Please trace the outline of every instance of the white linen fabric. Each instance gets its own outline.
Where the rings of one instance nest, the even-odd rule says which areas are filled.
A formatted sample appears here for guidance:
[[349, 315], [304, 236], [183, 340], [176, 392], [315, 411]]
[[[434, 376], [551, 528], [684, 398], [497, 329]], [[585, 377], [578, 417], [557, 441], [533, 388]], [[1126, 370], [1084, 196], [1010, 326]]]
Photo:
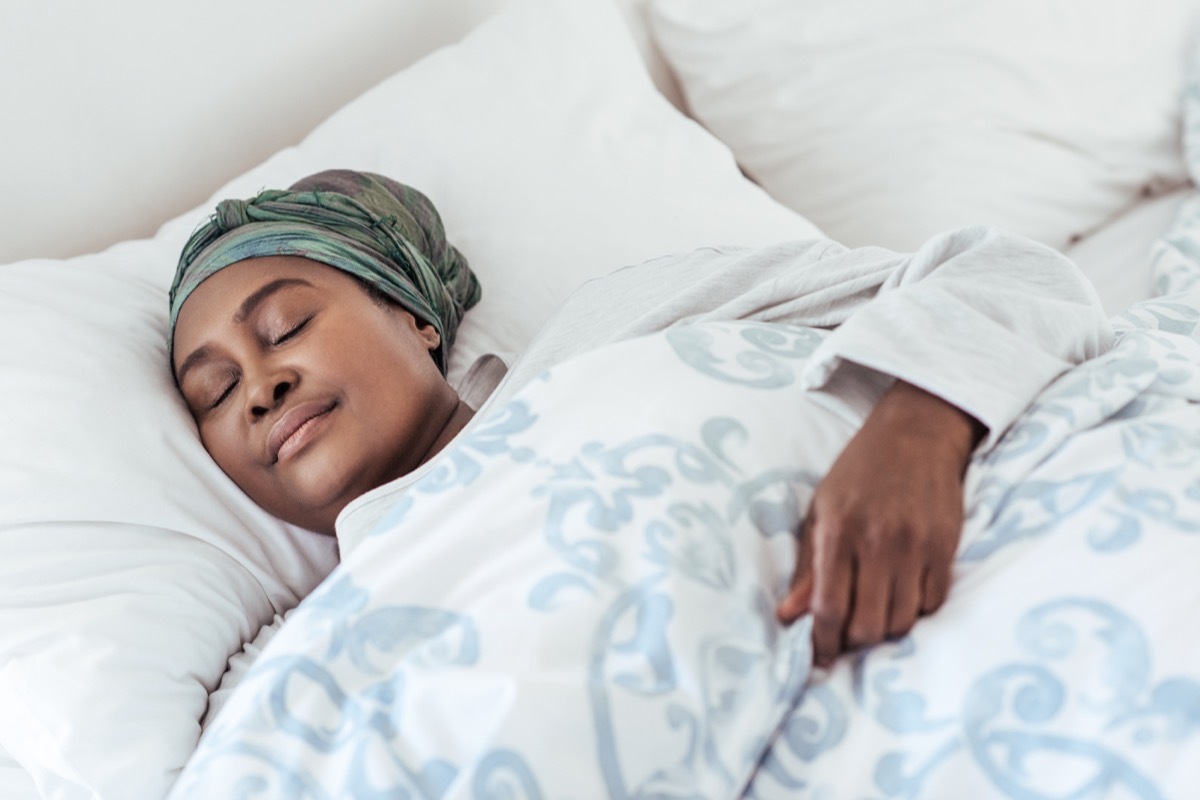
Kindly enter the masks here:
[[[751, 795], [762, 800], [848, 796], [984, 797], [1190, 797], [1200, 782], [1200, 639], [1188, 634], [1200, 597], [1194, 566], [1200, 562], [1200, 489], [1195, 478], [1200, 448], [1200, 193], [1192, 191], [1167, 232], [1150, 249], [1159, 297], [1139, 303], [1113, 320], [1119, 342], [1111, 351], [1068, 372], [1038, 398], [993, 451], [977, 458], [968, 471], [966, 524], [952, 591], [944, 607], [896, 644], [883, 645], [816, 676], [754, 779]], [[1197, 63], [1184, 108], [1186, 155], [1192, 177], [1200, 177], [1200, 71]]]
[[[772, 629], [771, 602], [753, 602], [742, 567], [778, 598], [788, 575], [773, 558], [754, 560], [753, 549], [786, 541], [817, 479], [857, 424], [798, 386], [835, 333], [795, 326], [702, 321], [600, 347], [548, 370], [491, 412], [394, 503], [326, 584], [295, 611], [203, 742], [172, 798], [215, 796], [246, 784], [357, 796], [407, 792], [448, 798], [474, 796], [503, 787], [526, 796], [639, 795], [723, 797], [747, 797], [911, 796], [1186, 796], [1200, 778], [1200, 641], [1178, 633], [1200, 600], [1193, 569], [1200, 555], [1200, 501], [1194, 475], [1200, 443], [1200, 268], [1190, 289], [1135, 307], [1119, 320], [1119, 345], [1061, 375], [967, 473], [967, 523], [949, 601], [902, 640], [871, 649], [814, 675], [794, 712], [788, 709], [797, 668], [783, 650], [808, 658], [806, 636], [783, 642]], [[714, 660], [712, 640], [736, 650]], [[770, 665], [790, 664], [785, 682]]]
[[290, 608], [286, 614], [277, 614], [273, 620], [261, 628], [252, 641], [246, 643], [239, 652], [230, 657], [227, 669], [222, 677], [220, 685], [209, 696], [207, 708], [201, 724], [203, 731], [217, 718], [229, 696], [242, 681], [245, 675], [259, 655], [273, 637], [283, 623], [287, 615], [295, 610]]
[[[848, 424], [827, 411], [813, 412], [793, 369], [820, 339], [807, 329], [715, 322], [606, 346], [549, 371], [456, 442], [360, 547], [289, 617], [207, 733], [170, 797], [216, 798], [252, 783], [268, 794], [286, 794], [291, 785], [334, 796], [475, 797], [503, 789], [530, 797], [735, 796], [749, 777], [773, 730], [797, 696], [810, 664], [807, 624], [781, 630], [772, 607], [794, 564], [793, 487], [811, 483], [794, 454], [806, 447], [832, 458]], [[727, 376], [694, 367], [695, 348], [733, 358], [754, 354], [780, 366], [769, 375], [739, 369]]]
[[908, 251], [936, 232], [963, 225], [992, 224], [1060, 248], [1130, 207], [1141, 195], [1183, 183], [1185, 173], [1178, 146], [1179, 102], [1187, 58], [1200, 22], [1200, 6], [1191, 0], [1098, 0], [1020, 0], [998, 4], [989, 0], [747, 0], [722, 4], [701, 0], [651, 0], [651, 28], [681, 84], [690, 112], [731, 147], [746, 171], [785, 204], [812, 219], [832, 238], [850, 245], [875, 244]]
[[[911, 255], [878, 248], [849, 249], [828, 240], [797, 241], [761, 248], [704, 248], [690, 253], [660, 258], [588, 282], [569, 297], [520, 357], [488, 403], [501, 403], [545, 370], [588, 349], [694, 321], [752, 320], [838, 328], [818, 351], [803, 379], [810, 388], [827, 387], [826, 398], [860, 421], [896, 376], [936, 394], [972, 414], [990, 429], [985, 447], [997, 440], [1038, 391], [1069, 366], [1105, 350], [1112, 334], [1093, 287], [1067, 258], [1046, 246], [993, 229], [968, 228], [937, 235]], [[433, 467], [427, 466], [352, 501], [338, 517], [337, 528], [341, 551], [347, 554], [394, 500], [396, 492]]]
[[1193, 184], [1193, 191], [1183, 200], [1169, 229], [1151, 247], [1151, 270], [1153, 275], [1155, 292], [1162, 295], [1181, 292], [1192, 289], [1200, 279], [1200, 190], [1194, 188], [1200, 186], [1200, 46], [1191, 61], [1183, 105], [1183, 152]]
[[1151, 252], [1161, 245], [1163, 234], [1171, 228], [1184, 202], [1193, 195], [1191, 184], [1161, 195], [1143, 200], [1116, 219], [1064, 250], [1064, 254], [1075, 262], [1096, 287], [1105, 310], [1112, 316], [1123, 312], [1133, 304], [1157, 296]]
[[1070, 371], [1045, 391], [994, 450], [977, 458], [968, 470], [966, 523], [949, 598], [943, 608], [898, 642], [881, 645], [816, 676], [754, 779], [749, 796], [760, 798], [876, 797], [1190, 797], [1200, 781], [1200, 641], [1187, 633], [1200, 599], [1194, 566], [1200, 562], [1200, 494], [1195, 476], [1200, 450], [1200, 291], [1193, 289], [1137, 304], [1119, 320], [1115, 349]]
[[[394, 483], [375, 493], [381, 511], [327, 582], [290, 615], [205, 736], [171, 798], [222, 796], [251, 783], [276, 794], [294, 785], [327, 795], [470, 797], [503, 787], [526, 796], [739, 796], [778, 729], [788, 721], [810, 658], [807, 623], [781, 630], [772, 610], [791, 578], [795, 530], [814, 487], [862, 420], [853, 407], [829, 402], [808, 387], [828, 381], [869, 328], [880, 337], [894, 336], [894, 315], [905, 304], [919, 313], [925, 293], [960, 294], [940, 332], [941, 338], [991, 338], [1002, 366], [1012, 355], [1004, 334], [1050, 312], [1061, 322], [1028, 335], [1024, 350], [1059, 364], [1044, 381], [1107, 345], [1109, 329], [1089, 283], [1066, 259], [1044, 247], [986, 230], [947, 236], [917, 256], [845, 251], [830, 243], [766, 249], [759, 264], [728, 271], [729, 281], [750, 283], [707, 315], [680, 299], [688, 320], [652, 333], [636, 329], [675, 301], [667, 291], [644, 299], [629, 277], [656, 264], [621, 271], [582, 288], [545, 330], [548, 340], [561, 325], [599, 331], [608, 315], [591, 304], [594, 285], [618, 281], [632, 301], [612, 338], [538, 356], [540, 336], [531, 347], [532, 380], [519, 364], [496, 398], [411, 484]], [[930, 365], [927, 352], [906, 365], [917, 374], [954, 385], [956, 365]], [[688, 258], [682, 258], [671, 282], [703, 297], [705, 281], [686, 281]], [[834, 331], [779, 322], [790, 315], [837, 325]], [[1006, 296], [976, 277], [1008, 272]], [[1012, 309], [1023, 285], [1025, 309]]]
[[[720, 242], [754, 245], [813, 235], [816, 229], [741, 176], [728, 150], [654, 91], [616, 9], [606, 0], [517, 2], [464, 41], [406, 69], [336, 114], [303, 141], [222, 188], [206, 206], [166, 224], [154, 238], [67, 261], [27, 261], [0, 269], [0, 570], [0, 741], [48, 798], [161, 799], [195, 745], [208, 694], [216, 687], [229, 658], [267, 622], [302, 598], [336, 564], [335, 540], [282, 525], [254, 506], [208, 458], [172, 385], [165, 354], [166, 289], [185, 237], [221, 197], [246, 197], [331, 166], [373, 170], [414, 185], [432, 198], [444, 216], [450, 240], [467, 255], [484, 285], [484, 299], [459, 332], [459, 358], [522, 348], [565, 293], [589, 277], [660, 254]], [[452, 358], [452, 378], [464, 369]]]
[[0, 796], [8, 800], [41, 800], [41, 796], [28, 773], [5, 751], [0, 750]]

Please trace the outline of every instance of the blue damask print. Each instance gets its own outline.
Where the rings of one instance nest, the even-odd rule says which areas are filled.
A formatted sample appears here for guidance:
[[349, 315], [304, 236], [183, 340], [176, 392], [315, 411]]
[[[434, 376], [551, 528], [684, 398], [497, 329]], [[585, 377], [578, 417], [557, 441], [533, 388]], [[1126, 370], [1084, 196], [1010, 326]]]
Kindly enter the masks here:
[[[369, 607], [369, 595], [344, 574], [329, 582], [295, 614], [296, 626], [304, 630], [311, 641], [323, 643], [320, 657], [286, 654], [262, 659], [253, 669], [253, 680], [266, 688], [253, 716], [243, 719], [236, 732], [218, 723], [210, 734], [207, 758], [218, 772], [224, 759], [254, 760], [263, 771], [258, 778], [242, 784], [246, 790], [290, 797], [353, 797], [442, 798], [463, 767], [438, 758], [416, 759], [401, 752], [390, 753], [382, 765], [376, 756], [370, 774], [352, 769], [340, 776], [338, 785], [331, 787], [329, 774], [311, 774], [304, 764], [284, 759], [279, 749], [249, 746], [233, 736], [251, 733], [292, 740], [316, 754], [347, 754], [352, 763], [388, 751], [388, 744], [396, 739], [409, 700], [404, 672], [392, 669], [399, 656], [410, 669], [436, 670], [474, 665], [479, 655], [478, 634], [471, 619], [448, 610], [410, 606]], [[521, 774], [512, 757], [495, 756], [507, 770]], [[481, 772], [475, 778], [484, 789], [495, 781]]]
[[462, 442], [439, 460], [435, 469], [421, 480], [421, 492], [434, 493], [468, 485], [478, 478], [485, 458], [505, 455], [517, 463], [525, 463], [535, 456], [530, 448], [510, 445], [510, 438], [526, 431], [535, 423], [537, 418], [524, 403], [518, 401], [507, 404], [495, 414], [490, 416], [485, 423], [464, 436]]
[[797, 375], [795, 362], [807, 359], [821, 342], [826, 334], [815, 329], [777, 324], [740, 323], [739, 340], [730, 342], [726, 337], [716, 336], [703, 325], [679, 325], [668, 329], [665, 334], [669, 343], [684, 363], [705, 375], [720, 381], [762, 389], [777, 389], [793, 385]]
[[[1126, 755], [1127, 749], [1150, 745], [1158, 735], [1169, 735], [1177, 739], [1195, 735], [1200, 728], [1200, 684], [1191, 678], [1173, 677], [1154, 684], [1150, 644], [1137, 623], [1106, 600], [1066, 596], [1037, 606], [1021, 617], [1013, 636], [1029, 660], [1001, 665], [975, 679], [962, 701], [958, 731], [945, 738], [942, 748], [914, 770], [904, 773], [905, 754], [892, 753], [879, 762], [876, 781], [885, 796], [915, 796], [940, 764], [963, 747], [1002, 796], [1029, 799], [1103, 796], [1117, 789], [1138, 798], [1161, 798], [1153, 776], [1140, 771]], [[1079, 684], [1074, 654], [1084, 648], [1106, 661], [1102, 669], [1088, 671], [1089, 681]], [[1057, 773], [1058, 790], [1047, 789], [1046, 771], [1057, 757], [1072, 767]], [[874, 712], [879, 717], [891, 713], [886, 688]], [[921, 731], [924, 726], [891, 726], [900, 734]], [[1165, 721], [1157, 734], [1149, 722], [1156, 717]], [[1064, 727], [1056, 723], [1069, 712], [1072, 722]]]
[[[760, 535], [776, 534], [781, 523], [766, 501], [754, 502], [768, 487], [811, 480], [811, 476], [777, 470], [744, 478], [731, 451], [746, 440], [746, 429], [734, 418], [705, 419], [694, 442], [663, 435], [648, 435], [611, 445], [591, 441], [566, 463], [538, 462], [546, 473], [532, 493], [547, 504], [544, 540], [559, 556], [568, 570], [549, 574], [531, 588], [529, 606], [551, 614], [564, 605], [563, 592], [583, 592], [597, 598], [607, 590], [617, 592], [594, 639], [590, 687], [599, 762], [605, 778], [606, 797], [653, 797], [681, 772], [703, 769], [732, 786], [736, 777], [711, 740], [713, 721], [736, 714], [742, 702], [738, 688], [763, 667], [764, 653], [735, 638], [713, 640], [704, 654], [698, 654], [705, 696], [713, 699], [702, 716], [680, 705], [669, 709], [671, 727], [693, 732], [690, 745], [671, 769], [631, 786], [621, 763], [618, 733], [613, 721], [613, 688], [654, 698], [677, 690], [675, 657], [665, 638], [675, 608], [666, 587], [671, 580], [691, 580], [719, 591], [731, 591], [740, 576], [728, 532], [739, 519], [770, 522]], [[643, 569], [634, 570], [620, 559], [624, 549], [607, 540], [614, 535], [629, 536], [628, 521], [640, 515], [645, 546], [641, 554]], [[732, 502], [722, 505], [674, 500], [683, 485], [724, 487]], [[769, 620], [772, 611], [764, 593], [759, 614]], [[656, 512], [637, 511], [646, 501], [653, 501]], [[627, 579], [634, 574], [643, 576], [633, 584]], [[792, 515], [790, 523], [793, 530], [799, 515]]]

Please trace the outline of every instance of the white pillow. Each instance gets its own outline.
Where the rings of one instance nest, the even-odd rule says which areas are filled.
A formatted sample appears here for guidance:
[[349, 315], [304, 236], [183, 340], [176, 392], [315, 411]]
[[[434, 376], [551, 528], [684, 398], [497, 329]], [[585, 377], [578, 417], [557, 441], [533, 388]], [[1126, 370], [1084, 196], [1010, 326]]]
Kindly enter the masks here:
[[398, 74], [336, 114], [302, 142], [227, 185], [206, 206], [165, 225], [152, 240], [124, 243], [103, 253], [61, 262], [31, 261], [0, 268], [0, 627], [0, 745], [29, 771], [46, 797], [161, 798], [195, 745], [208, 692], [216, 688], [229, 657], [275, 614], [295, 604], [335, 564], [334, 540], [285, 526], [259, 510], [229, 482], [203, 451], [185, 409], [173, 391], [165, 354], [166, 291], [182, 241], [220, 197], [250, 195], [329, 167], [367, 168], [396, 178], [427, 192], [443, 214], [450, 239], [466, 253], [482, 282], [485, 300], [466, 318], [450, 368], [455, 377], [482, 351], [521, 349], [565, 292], [587, 278], [655, 255], [715, 243], [757, 244], [815, 235], [817, 229], [743, 179], [727, 149], [656, 94], [611, 0], [532, 0], [512, 6], [463, 41]]
[[1002, 3], [991, 0], [741, 0], [722, 4], [702, 0], [650, 0], [651, 28], [679, 80], [691, 112], [732, 148], [741, 165], [774, 196], [820, 225], [831, 237], [851, 246], [876, 244], [906, 251], [946, 228], [977, 224], [996, 225], [1059, 248], [1132, 204], [1143, 187], [1175, 186], [1186, 178], [1178, 147], [1179, 98], [1186, 60], [1200, 8], [1193, 0], [1016, 0]]
[[4, 751], [0, 749], [0, 796], [8, 800], [41, 800], [41, 796], [28, 774], [23, 768]]

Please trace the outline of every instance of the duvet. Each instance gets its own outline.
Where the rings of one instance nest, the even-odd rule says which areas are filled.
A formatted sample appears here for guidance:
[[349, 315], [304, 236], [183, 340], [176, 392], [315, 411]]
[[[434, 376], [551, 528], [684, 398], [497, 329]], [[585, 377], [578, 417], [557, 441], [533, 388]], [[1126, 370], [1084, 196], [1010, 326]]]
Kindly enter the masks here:
[[813, 487], [859, 422], [848, 410], [802, 389], [796, 376], [824, 334], [809, 328], [740, 322], [694, 324], [597, 349], [549, 370], [490, 413], [393, 504], [369, 536], [288, 620], [208, 731], [172, 797], [1144, 797], [1187, 797], [1200, 782], [1200, 655], [1192, 622], [1200, 597], [1195, 571], [1200, 559], [1200, 301], [1185, 239], [1178, 239], [1161, 269], [1167, 295], [1135, 307], [1117, 321], [1117, 345], [1053, 382], [994, 448], [976, 457], [967, 474], [967, 520], [949, 602], [904, 638], [846, 658], [829, 671], [812, 670], [806, 623], [781, 629], [772, 612], [791, 575], [795, 528]]

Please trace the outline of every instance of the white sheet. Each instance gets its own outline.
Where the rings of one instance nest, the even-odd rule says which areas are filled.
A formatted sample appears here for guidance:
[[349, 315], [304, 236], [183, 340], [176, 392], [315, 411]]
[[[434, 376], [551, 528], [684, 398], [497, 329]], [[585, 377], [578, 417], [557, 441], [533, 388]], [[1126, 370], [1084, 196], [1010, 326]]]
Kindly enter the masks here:
[[1149, 265], [1150, 249], [1155, 240], [1167, 231], [1185, 198], [1191, 193], [1191, 186], [1186, 186], [1158, 196], [1145, 199], [1069, 248], [1065, 252], [1094, 283], [1105, 309], [1111, 316], [1119, 313], [1132, 304], [1153, 297], [1153, 278]]
[[21, 767], [4, 749], [0, 748], [0, 797], [4, 800], [40, 800], [41, 796], [28, 772]]

